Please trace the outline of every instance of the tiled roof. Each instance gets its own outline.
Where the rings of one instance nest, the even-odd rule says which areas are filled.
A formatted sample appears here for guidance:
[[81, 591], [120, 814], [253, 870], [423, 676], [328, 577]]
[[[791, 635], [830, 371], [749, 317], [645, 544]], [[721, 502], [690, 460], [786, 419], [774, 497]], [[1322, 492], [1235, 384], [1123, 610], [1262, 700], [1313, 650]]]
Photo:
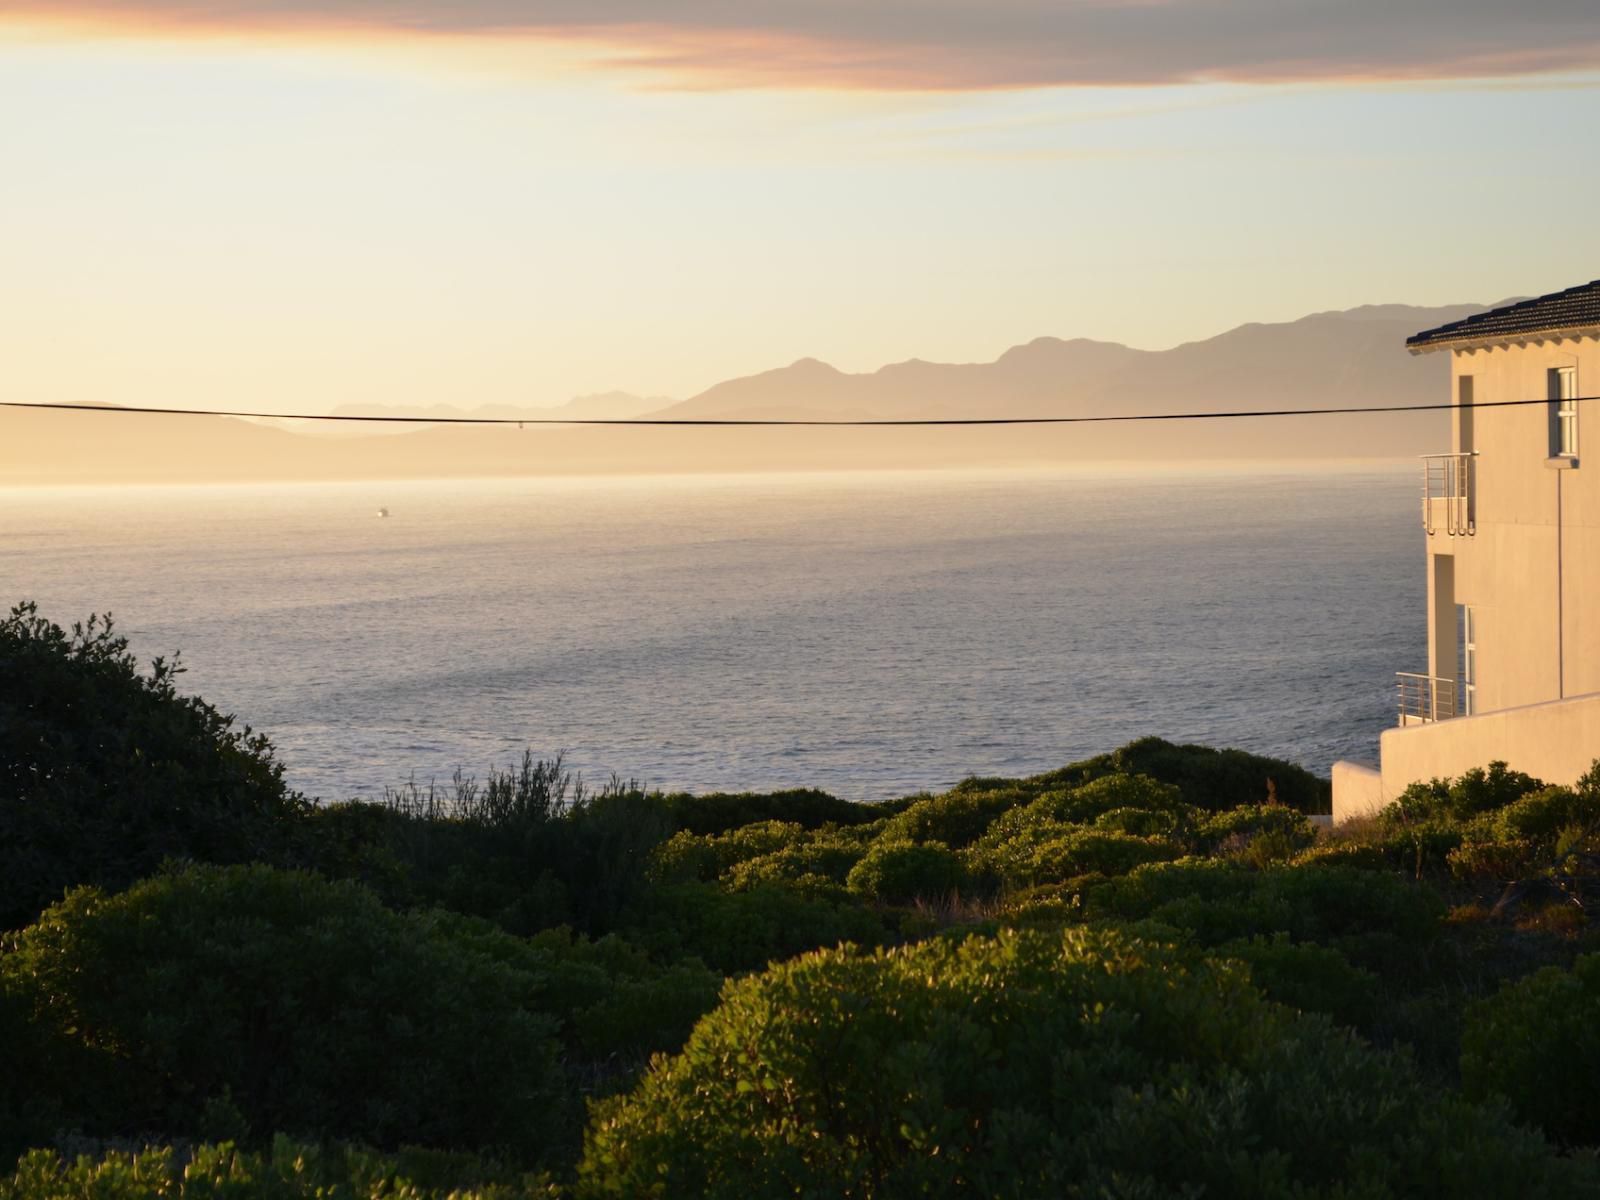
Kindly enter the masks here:
[[1600, 279], [1565, 290], [1484, 312], [1419, 333], [1406, 340], [1413, 354], [1457, 344], [1512, 339], [1525, 335], [1557, 332], [1567, 330], [1600, 328]]

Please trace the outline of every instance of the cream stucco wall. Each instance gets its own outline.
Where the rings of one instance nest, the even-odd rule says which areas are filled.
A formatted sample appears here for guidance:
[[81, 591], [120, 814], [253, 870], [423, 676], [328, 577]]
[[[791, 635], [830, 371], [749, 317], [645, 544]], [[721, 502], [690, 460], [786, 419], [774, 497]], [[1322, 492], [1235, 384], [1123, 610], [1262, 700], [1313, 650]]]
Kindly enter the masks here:
[[1332, 823], [1336, 825], [1350, 819], [1376, 813], [1393, 798], [1384, 789], [1380, 769], [1365, 764], [1342, 761], [1334, 763], [1332, 770]]
[[[1593, 603], [1600, 597], [1600, 403], [1579, 404], [1579, 453], [1575, 462], [1550, 458], [1550, 409], [1544, 404], [1505, 408], [1480, 407], [1495, 401], [1545, 398], [1550, 367], [1576, 366], [1579, 395], [1600, 393], [1600, 341], [1586, 338], [1454, 351], [1452, 355], [1452, 395], [1460, 396], [1460, 378], [1471, 375], [1474, 409], [1470, 423], [1474, 465], [1476, 533], [1452, 537], [1441, 522], [1427, 539], [1430, 579], [1434, 577], [1433, 555], [1452, 557], [1453, 603], [1473, 606], [1477, 627], [1477, 711], [1481, 713], [1600, 690], [1600, 616]], [[1429, 665], [1432, 673], [1453, 678], [1457, 673], [1453, 653], [1446, 662], [1441, 648], [1454, 645], [1455, 629], [1438, 627], [1450, 604], [1432, 605]], [[1455, 444], [1464, 436], [1458, 413]]]
[[1455, 775], [1498, 759], [1552, 783], [1571, 783], [1600, 755], [1600, 400], [1579, 404], [1578, 455], [1565, 460], [1551, 456], [1551, 407], [1546, 403], [1500, 408], [1482, 407], [1497, 401], [1544, 400], [1551, 367], [1576, 367], [1578, 395], [1600, 395], [1600, 340], [1588, 336], [1454, 350], [1450, 397], [1460, 398], [1462, 377], [1471, 376], [1472, 414], [1464, 421], [1457, 410], [1452, 443], [1439, 451], [1473, 451], [1474, 533], [1455, 532], [1441, 501], [1430, 506], [1434, 532], [1427, 536], [1429, 641], [1397, 669], [1458, 678], [1456, 605], [1472, 606], [1476, 630], [1475, 716], [1391, 729], [1381, 736], [1381, 769], [1340, 762], [1333, 773], [1335, 821], [1386, 803], [1413, 781]]
[[1455, 776], [1498, 760], [1549, 783], [1571, 785], [1600, 757], [1600, 692], [1564, 700], [1500, 710], [1482, 715], [1388, 730], [1381, 736], [1381, 795], [1386, 802], [1414, 781]]

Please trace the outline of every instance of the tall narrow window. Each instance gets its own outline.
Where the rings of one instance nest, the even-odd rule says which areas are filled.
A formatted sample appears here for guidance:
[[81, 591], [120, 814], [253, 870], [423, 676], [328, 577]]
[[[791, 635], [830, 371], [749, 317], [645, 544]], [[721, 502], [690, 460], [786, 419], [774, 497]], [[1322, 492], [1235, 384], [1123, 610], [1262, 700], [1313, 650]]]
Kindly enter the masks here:
[[1477, 680], [1476, 658], [1477, 648], [1477, 635], [1476, 620], [1473, 607], [1461, 604], [1458, 608], [1458, 628], [1461, 636], [1460, 659], [1460, 695], [1457, 706], [1457, 715], [1471, 715], [1477, 711], [1475, 692]]
[[1457, 454], [1472, 454], [1475, 449], [1474, 412], [1474, 377], [1470, 375], [1461, 375], [1457, 381], [1458, 388], [1457, 419]]
[[1548, 384], [1552, 415], [1551, 436], [1551, 453], [1555, 456], [1576, 456], [1578, 452], [1577, 376], [1575, 367], [1550, 368], [1548, 375]]

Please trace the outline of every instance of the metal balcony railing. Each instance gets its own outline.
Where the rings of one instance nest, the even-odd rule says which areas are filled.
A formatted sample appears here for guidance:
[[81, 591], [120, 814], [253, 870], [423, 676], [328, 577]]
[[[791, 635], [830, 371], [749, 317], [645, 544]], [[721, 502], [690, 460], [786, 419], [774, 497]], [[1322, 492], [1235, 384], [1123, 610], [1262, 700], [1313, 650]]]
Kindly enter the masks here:
[[1462, 715], [1458, 703], [1458, 688], [1456, 680], [1422, 674], [1397, 672], [1399, 722], [1402, 726], [1443, 720]]
[[1423, 523], [1426, 533], [1431, 535], [1441, 530], [1449, 536], [1470, 536], [1475, 534], [1475, 466], [1476, 452], [1422, 455], [1424, 474], [1422, 496]]

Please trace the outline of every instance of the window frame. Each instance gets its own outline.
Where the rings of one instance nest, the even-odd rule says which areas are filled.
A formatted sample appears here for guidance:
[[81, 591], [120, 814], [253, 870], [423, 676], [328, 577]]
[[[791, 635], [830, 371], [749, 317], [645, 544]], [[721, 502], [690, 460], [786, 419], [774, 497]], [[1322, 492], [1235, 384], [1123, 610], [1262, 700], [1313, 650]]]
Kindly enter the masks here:
[[1547, 375], [1550, 406], [1550, 457], [1555, 458], [1576, 458], [1579, 452], [1577, 366], [1550, 367]]

